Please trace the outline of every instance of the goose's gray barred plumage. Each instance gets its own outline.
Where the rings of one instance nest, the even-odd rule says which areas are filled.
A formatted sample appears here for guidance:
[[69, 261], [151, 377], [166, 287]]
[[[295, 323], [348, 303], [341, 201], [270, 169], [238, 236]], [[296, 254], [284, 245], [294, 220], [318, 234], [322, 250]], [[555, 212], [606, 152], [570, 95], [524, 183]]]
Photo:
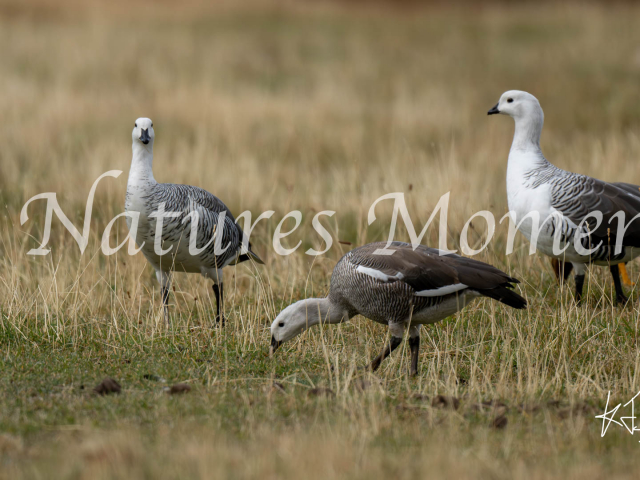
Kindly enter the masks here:
[[496, 268], [483, 262], [453, 254], [442, 254], [439, 250], [420, 245], [414, 249], [411, 244], [393, 241], [389, 247], [393, 255], [382, 255], [374, 252], [387, 244], [381, 242], [366, 245], [353, 250], [344, 255], [334, 268], [328, 296], [324, 298], [302, 300], [284, 309], [272, 323], [272, 351], [311, 326], [320, 323], [340, 323], [360, 314], [376, 322], [388, 325], [391, 335], [390, 342], [369, 366], [374, 370], [401, 343], [405, 330], [409, 330], [411, 353], [411, 370], [414, 375], [417, 371], [420, 326], [437, 322], [460, 310], [476, 298], [483, 296], [495, 299], [514, 308], [525, 308], [526, 302], [512, 287], [519, 281]]
[[[156, 271], [156, 275], [162, 286], [162, 299], [168, 321], [168, 297], [172, 271], [199, 273], [212, 280], [217, 306], [217, 321], [223, 321], [223, 267], [248, 260], [263, 263], [248, 243], [247, 250], [243, 251], [243, 233], [230, 211], [222, 201], [204, 189], [187, 185], [157, 183], [152, 172], [154, 132], [151, 119], [140, 118], [136, 120], [132, 136], [132, 163], [128, 182], [125, 206], [125, 212], [138, 212], [139, 216], [135, 239], [147, 259]], [[160, 244], [164, 250], [171, 249], [161, 256], [155, 251], [157, 218], [152, 216], [163, 206], [165, 212], [175, 212], [176, 216], [164, 216]], [[194, 246], [202, 251], [192, 256], [190, 249], [192, 226], [196, 227], [197, 237]], [[126, 217], [131, 229], [133, 219]]]
[[[609, 266], [614, 280], [617, 301], [623, 303], [627, 301], [621, 286], [618, 264], [627, 262], [640, 255], [640, 220], [632, 221], [640, 212], [640, 187], [626, 183], [609, 183], [584, 175], [565, 171], [551, 164], [543, 155], [539, 143], [544, 120], [544, 115], [537, 99], [530, 93], [512, 90], [504, 93], [497, 104], [487, 113], [492, 114], [506, 114], [515, 119], [515, 130], [507, 167], [507, 190], [509, 209], [516, 223], [532, 212], [538, 212], [541, 222], [547, 220], [541, 227], [537, 242], [537, 249], [561, 262], [569, 262], [566, 267], [555, 270], [560, 275], [563, 268], [565, 279], [573, 268], [576, 272], [576, 300], [581, 298], [586, 268], [590, 264]], [[525, 221], [517, 227], [530, 241], [534, 233], [532, 221]], [[618, 236], [616, 216], [623, 212], [625, 224], [629, 224], [621, 240]], [[560, 241], [561, 253], [554, 252], [553, 245], [556, 234]], [[576, 249], [574, 243], [578, 232], [583, 251]], [[598, 224], [596, 218], [589, 215], [595, 212], [602, 213], [602, 221]], [[616, 244], [623, 247], [616, 253]], [[587, 250], [594, 250], [588, 255], [583, 254]], [[559, 213], [562, 217], [552, 216]]]
[[623, 248], [616, 254], [615, 249], [616, 231], [608, 221], [617, 211], [624, 211], [626, 220], [640, 213], [640, 188], [629, 184], [611, 184], [580, 174], [565, 171], [549, 163], [544, 157], [542, 162], [524, 175], [524, 187], [533, 190], [545, 184], [550, 185], [551, 207], [563, 215], [562, 223], [555, 217], [551, 217], [549, 227], [551, 236], [555, 235], [557, 229], [561, 229], [561, 244], [570, 243], [574, 241], [580, 223], [590, 212], [601, 211], [605, 220], [599, 226], [594, 218], [588, 218], [586, 222], [591, 232], [581, 243], [585, 249], [595, 249], [586, 260], [590, 263], [602, 264], [617, 263], [630, 256], [631, 250], [640, 247], [640, 231], [633, 232], [640, 224], [632, 223], [628, 232], [623, 241]]
[[[165, 218], [163, 223], [162, 238], [163, 245], [180, 244], [174, 249], [179, 252], [188, 250], [193, 219], [189, 212], [198, 212], [196, 247], [201, 248], [211, 240], [213, 233], [219, 229], [222, 233], [221, 245], [230, 247], [216, 255], [214, 242], [205, 247], [203, 251], [193, 258], [184, 259], [180, 254], [170, 257], [175, 269], [200, 273], [202, 266], [210, 269], [223, 268], [237, 259], [243, 234], [242, 230], [235, 222], [233, 215], [221, 200], [201, 188], [187, 185], [157, 183], [148, 186], [146, 194], [142, 196], [146, 211], [157, 211], [159, 205], [164, 203], [166, 211], [180, 212], [179, 216]], [[152, 243], [155, 237], [155, 219], [147, 224], [147, 230], [142, 232]], [[218, 225], [224, 212], [224, 224]], [[146, 255], [155, 256], [152, 248]]]

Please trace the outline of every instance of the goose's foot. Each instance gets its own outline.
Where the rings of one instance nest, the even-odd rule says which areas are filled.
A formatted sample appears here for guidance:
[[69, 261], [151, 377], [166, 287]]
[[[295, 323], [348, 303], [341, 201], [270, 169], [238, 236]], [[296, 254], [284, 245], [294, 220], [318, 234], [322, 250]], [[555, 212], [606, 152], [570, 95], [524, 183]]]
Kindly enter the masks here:
[[618, 305], [625, 306], [628, 301], [628, 297], [623, 294], [616, 294], [616, 304]]
[[[381, 362], [376, 362], [374, 358], [374, 361], [371, 362], [365, 365], [359, 366], [357, 366], [355, 370], [360, 373], [371, 373], [376, 371], [379, 367]], [[332, 371], [334, 371], [333, 368], [333, 364], [332, 367]]]
[[217, 315], [215, 319], [216, 325], [217, 326], [222, 328], [223, 327], [226, 325], [226, 317], [223, 315]]
[[[610, 270], [614, 283], [616, 294], [616, 304], [624, 306], [628, 301], [628, 297], [624, 295], [624, 292], [622, 287], [620, 267], [617, 263], [616, 265], [611, 265]], [[624, 269], [624, 264], [621, 264], [623, 269]], [[624, 270], [625, 274], [626, 276], [626, 270]]]

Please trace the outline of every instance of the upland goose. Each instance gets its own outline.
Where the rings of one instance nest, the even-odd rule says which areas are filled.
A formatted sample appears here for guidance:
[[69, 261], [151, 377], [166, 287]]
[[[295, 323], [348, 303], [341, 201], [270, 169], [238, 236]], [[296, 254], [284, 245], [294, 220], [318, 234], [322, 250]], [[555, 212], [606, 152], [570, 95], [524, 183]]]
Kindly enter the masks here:
[[[569, 172], [552, 165], [544, 156], [540, 148], [540, 139], [544, 118], [543, 112], [537, 99], [526, 91], [506, 91], [488, 114], [503, 114], [511, 116], [515, 122], [515, 132], [508, 159], [507, 174], [507, 194], [510, 213], [519, 230], [531, 241], [535, 224], [529, 219], [522, 221], [529, 213], [538, 213], [540, 221], [536, 248], [544, 254], [565, 262], [570, 262], [575, 272], [575, 299], [580, 302], [587, 265], [591, 263], [609, 267], [614, 281], [617, 303], [626, 303], [627, 299], [622, 289], [618, 264], [624, 264], [640, 254], [640, 221], [632, 221], [640, 212], [640, 187], [626, 183], [609, 183], [583, 175]], [[618, 235], [618, 221], [623, 221], [627, 228], [623, 235]], [[602, 215], [601, 222], [597, 224], [596, 211]], [[554, 250], [554, 239], [557, 235], [558, 242]], [[575, 242], [577, 233], [578, 237], [578, 250]], [[624, 213], [624, 220], [618, 217]], [[570, 269], [564, 269], [566, 276]]]
[[405, 330], [409, 329], [411, 357], [411, 374], [417, 374], [421, 324], [435, 323], [459, 311], [476, 298], [483, 296], [495, 299], [517, 309], [526, 308], [526, 300], [512, 289], [518, 281], [496, 268], [483, 262], [453, 254], [441, 254], [440, 250], [420, 245], [414, 250], [411, 244], [393, 241], [388, 249], [393, 250], [393, 255], [381, 255], [373, 252], [384, 247], [385, 243], [373, 243], [354, 249], [343, 256], [336, 265], [331, 278], [329, 295], [325, 298], [313, 298], [299, 301], [285, 308], [271, 324], [271, 349], [272, 353], [284, 342], [293, 338], [311, 326], [321, 323], [335, 324], [346, 321], [358, 314], [389, 327], [390, 341], [368, 367], [375, 371], [384, 359], [402, 342]]
[[[242, 246], [243, 232], [226, 206], [220, 199], [203, 189], [193, 186], [156, 182], [152, 172], [154, 135], [153, 122], [147, 118], [138, 118], [135, 123], [132, 134], [132, 147], [133, 153], [126, 194], [125, 212], [140, 212], [136, 228], [131, 232], [146, 258], [156, 271], [156, 276], [161, 285], [163, 304], [166, 318], [168, 323], [168, 299], [172, 271], [199, 273], [213, 281], [213, 291], [216, 299], [217, 311], [216, 321], [224, 324], [223, 305], [223, 275], [222, 270], [225, 266], [250, 260], [262, 264], [262, 260], [252, 251], [249, 243], [244, 253]], [[178, 212], [173, 216], [163, 218], [160, 246], [163, 250], [159, 256], [155, 245], [158, 210], [166, 212]], [[197, 235], [193, 252], [190, 251], [190, 241], [193, 231]], [[130, 229], [136, 225], [128, 215], [127, 222]]]

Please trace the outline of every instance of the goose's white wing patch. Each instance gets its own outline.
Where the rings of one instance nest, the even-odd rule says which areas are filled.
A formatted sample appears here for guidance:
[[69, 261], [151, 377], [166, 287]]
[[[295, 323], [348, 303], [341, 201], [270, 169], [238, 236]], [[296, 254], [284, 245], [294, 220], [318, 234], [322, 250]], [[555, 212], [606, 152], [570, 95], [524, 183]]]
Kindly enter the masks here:
[[362, 266], [358, 266], [356, 269], [357, 272], [362, 273], [369, 276], [386, 283], [402, 279], [405, 276], [399, 272], [393, 276], [388, 275], [381, 271], [371, 268]]
[[447, 295], [464, 289], [469, 287], [467, 285], [460, 283], [458, 284], [448, 285], [434, 289], [425, 290], [417, 292], [413, 295], [424, 297], [434, 297]]

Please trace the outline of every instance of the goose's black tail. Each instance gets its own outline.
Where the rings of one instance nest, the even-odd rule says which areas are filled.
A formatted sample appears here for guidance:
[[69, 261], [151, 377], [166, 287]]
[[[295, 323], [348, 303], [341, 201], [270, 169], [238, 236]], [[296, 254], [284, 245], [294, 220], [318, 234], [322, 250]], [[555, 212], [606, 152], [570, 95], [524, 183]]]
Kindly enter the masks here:
[[[527, 307], [527, 302], [523, 297], [513, 290], [513, 284], [507, 282], [497, 287], [486, 289], [479, 289], [476, 291], [485, 296], [497, 300], [511, 307], [518, 309], [523, 309]], [[516, 279], [510, 279], [516, 283], [519, 283]]]
[[258, 264], [264, 265], [264, 261], [255, 253], [251, 250], [251, 245], [249, 242], [249, 248], [247, 253], [245, 254], [241, 254], [238, 258], [236, 262], [236, 264], [251, 260]]

